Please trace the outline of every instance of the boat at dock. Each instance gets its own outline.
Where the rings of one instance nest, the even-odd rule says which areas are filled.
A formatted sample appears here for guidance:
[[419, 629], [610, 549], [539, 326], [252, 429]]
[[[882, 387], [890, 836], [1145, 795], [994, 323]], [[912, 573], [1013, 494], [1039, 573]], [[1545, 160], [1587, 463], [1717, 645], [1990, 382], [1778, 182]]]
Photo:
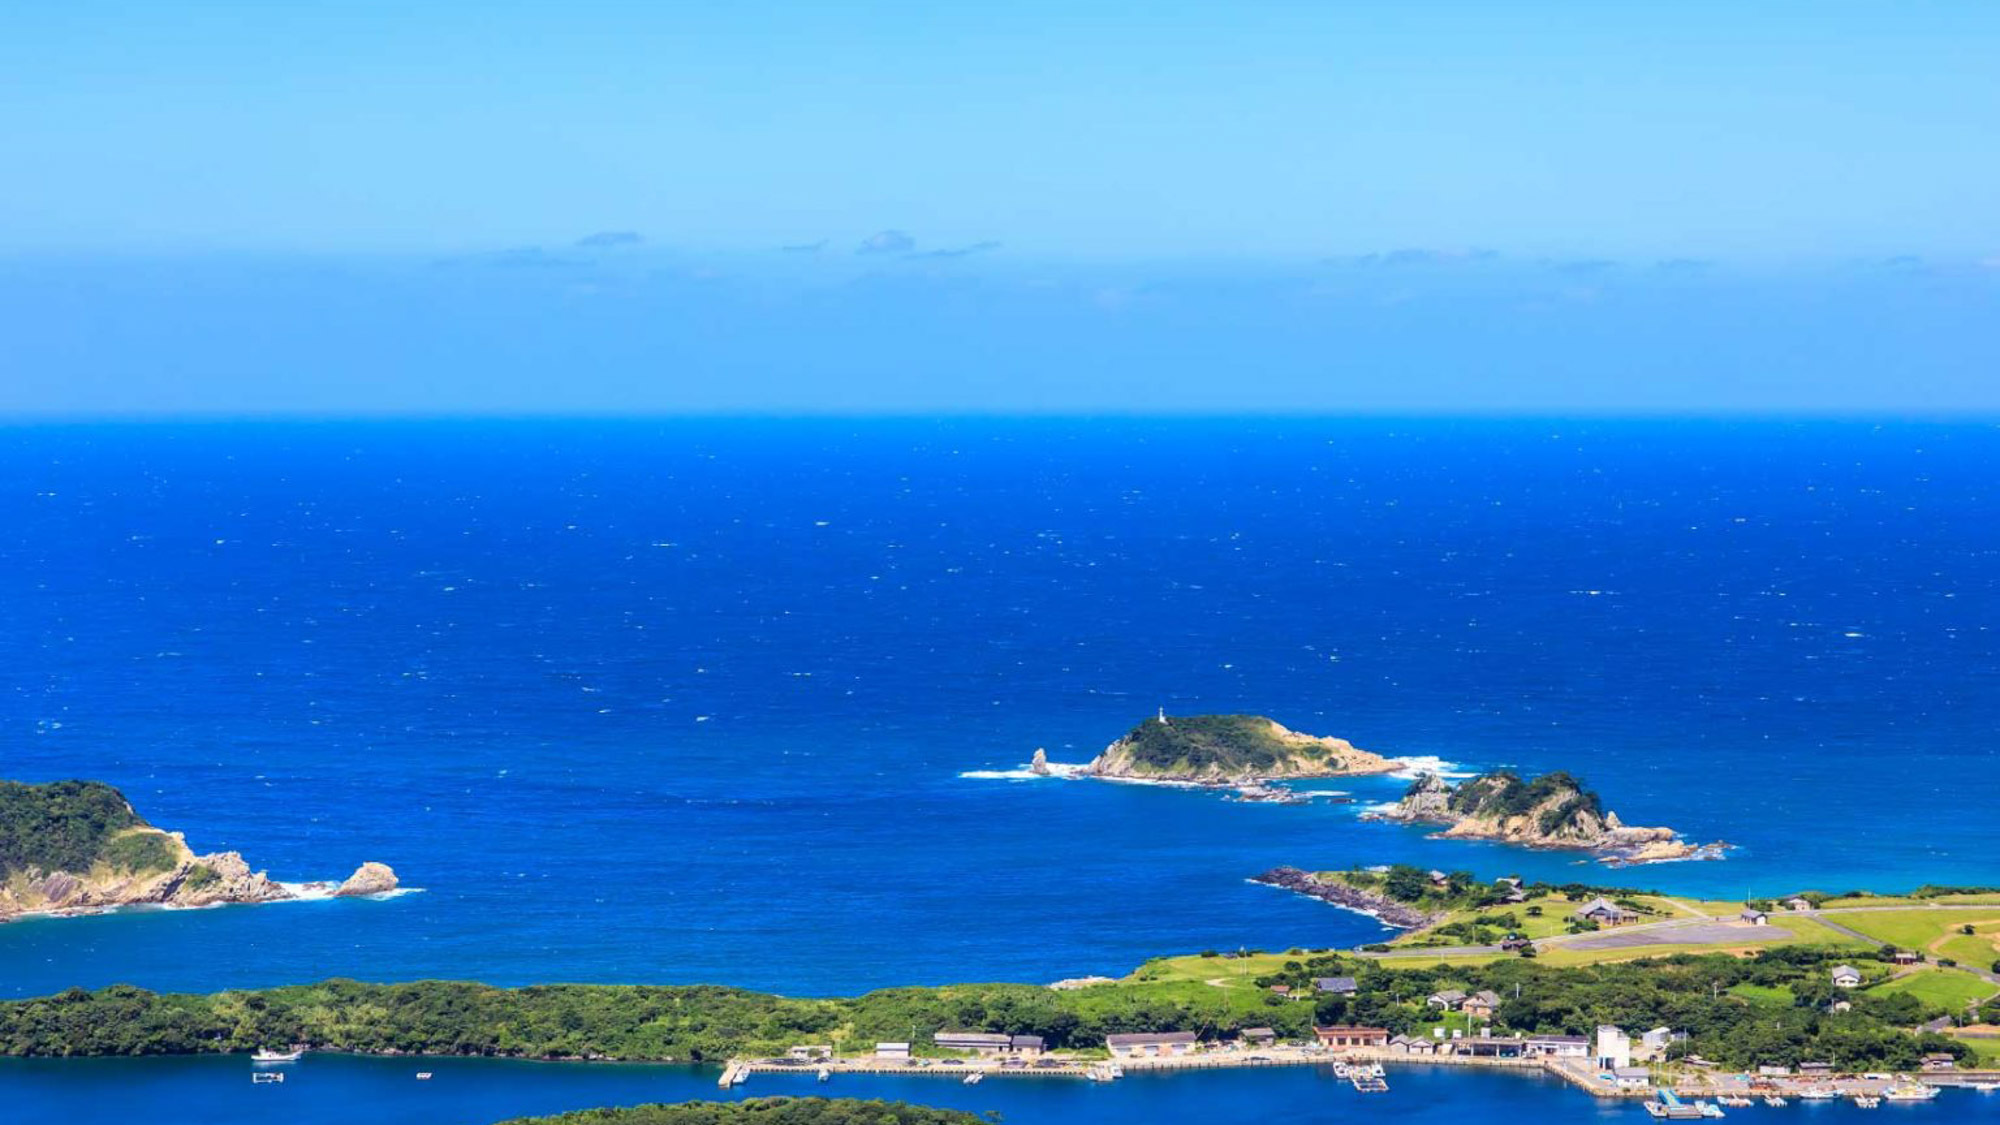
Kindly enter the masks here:
[[1896, 1102], [1909, 1102], [1928, 1101], [1937, 1097], [1939, 1093], [1938, 1088], [1922, 1085], [1904, 1085], [1888, 1089], [1881, 1095], [1883, 1099]]
[[1770, 1107], [1779, 1108], [1785, 1107], [1789, 1104], [1787, 1099], [1779, 1095], [1773, 1094], [1765, 1096], [1763, 1100], [1765, 1105]]
[[1389, 1088], [1382, 1075], [1373, 1072], [1380, 1069], [1357, 1066], [1349, 1068], [1349, 1080], [1358, 1093], [1387, 1093]]
[[979, 1084], [985, 1076], [984, 1071], [973, 1071], [965, 1076], [962, 1084], [969, 1085]]
[[817, 1072], [817, 1081], [824, 1083], [829, 1081], [831, 1077], [831, 1069], [823, 1067]]
[[1866, 1094], [1857, 1094], [1854, 1098], [1854, 1102], [1857, 1107], [1867, 1109], [1878, 1108], [1881, 1104], [1882, 1099], [1878, 1096]]

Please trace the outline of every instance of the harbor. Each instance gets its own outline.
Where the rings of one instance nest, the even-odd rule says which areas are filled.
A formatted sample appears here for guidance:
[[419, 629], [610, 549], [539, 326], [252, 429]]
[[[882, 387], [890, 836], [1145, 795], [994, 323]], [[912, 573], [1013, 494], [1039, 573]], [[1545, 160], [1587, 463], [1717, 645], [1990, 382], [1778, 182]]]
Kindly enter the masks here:
[[1729, 1109], [1842, 1101], [1867, 1109], [1887, 1103], [1924, 1103], [1951, 1087], [1990, 1095], [2000, 1092], [2000, 1070], [1933, 1074], [1871, 1073], [1858, 1075], [1717, 1073], [1693, 1067], [1647, 1072], [1643, 1080], [1594, 1065], [1594, 1059], [1568, 1057], [1497, 1057], [1489, 1055], [1447, 1054], [1416, 1056], [1394, 1048], [1369, 1047], [1341, 1049], [1276, 1043], [1249, 1048], [1233, 1044], [1162, 1057], [1107, 1059], [1058, 1053], [1033, 1057], [837, 1057], [822, 1055], [731, 1060], [718, 1083], [727, 1088], [741, 1087], [754, 1076], [813, 1074], [823, 1083], [845, 1076], [951, 1078], [972, 1086], [991, 1078], [1061, 1078], [1110, 1083], [1129, 1076], [1269, 1068], [1321, 1067], [1360, 1093], [1390, 1093], [1390, 1078], [1396, 1069], [1464, 1069], [1539, 1074], [1562, 1082], [1592, 1097], [1637, 1102], [1655, 1119], [1682, 1120], [1723, 1117]]

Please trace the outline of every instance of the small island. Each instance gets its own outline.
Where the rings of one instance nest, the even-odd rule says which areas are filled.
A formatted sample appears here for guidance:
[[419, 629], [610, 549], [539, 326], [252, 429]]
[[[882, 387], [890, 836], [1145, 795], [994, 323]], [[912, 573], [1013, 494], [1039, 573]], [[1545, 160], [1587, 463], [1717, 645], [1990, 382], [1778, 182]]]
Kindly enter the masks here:
[[1171, 782], [1215, 786], [1251, 786], [1281, 780], [1389, 773], [1400, 767], [1398, 762], [1356, 747], [1343, 739], [1300, 734], [1264, 716], [1234, 714], [1167, 717], [1163, 712], [1131, 729], [1083, 768], [1084, 775], [1098, 778]]
[[252, 869], [238, 852], [195, 854], [180, 834], [160, 830], [141, 818], [118, 789], [98, 781], [69, 780], [36, 785], [0, 780], [0, 923], [28, 915], [71, 915], [139, 905], [190, 907], [388, 893], [398, 888], [397, 876], [386, 864], [364, 863], [344, 882], [286, 884]]
[[1604, 808], [1600, 796], [1568, 773], [1557, 771], [1527, 781], [1506, 770], [1476, 776], [1456, 786], [1431, 772], [1418, 778], [1393, 808], [1369, 814], [1377, 819], [1445, 826], [1440, 838], [1489, 840], [1532, 847], [1589, 851], [1616, 865], [1687, 859], [1719, 858], [1726, 844], [1692, 845], [1671, 828], [1627, 826]]

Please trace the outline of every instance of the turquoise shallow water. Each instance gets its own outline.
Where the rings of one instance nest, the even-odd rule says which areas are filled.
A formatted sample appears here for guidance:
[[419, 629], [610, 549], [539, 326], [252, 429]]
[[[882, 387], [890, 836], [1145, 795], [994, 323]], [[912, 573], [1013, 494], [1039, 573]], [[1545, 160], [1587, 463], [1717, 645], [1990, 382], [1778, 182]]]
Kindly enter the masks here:
[[[106, 1061], [0, 1061], [0, 1086], [8, 1095], [8, 1120], [22, 1125], [89, 1125], [160, 1120], [222, 1125], [347, 1125], [485, 1125], [508, 1116], [604, 1105], [717, 1097], [713, 1069], [629, 1065], [520, 1063], [488, 1060], [312, 1057], [291, 1068], [284, 1084], [253, 1086], [243, 1058]], [[724, 1097], [784, 1094], [890, 1098], [999, 1114], [1010, 1125], [1129, 1121], [1168, 1125], [1250, 1122], [1298, 1125], [1354, 1120], [1396, 1121], [1405, 1125], [1451, 1125], [1470, 1120], [1636, 1124], [1652, 1120], [1633, 1102], [1595, 1100], [1546, 1077], [1436, 1067], [1394, 1067], [1387, 1095], [1362, 1095], [1324, 1069], [1288, 1067], [1131, 1077], [1106, 1086], [1073, 1079], [996, 1078], [970, 1088], [948, 1079], [847, 1076], [822, 1085], [809, 1077], [758, 1076]], [[1919, 1111], [1926, 1121], [2000, 1121], [2000, 1096], [1950, 1091]], [[1865, 1112], [1845, 1102], [1739, 1112], [1773, 1121], [1848, 1122], [1899, 1114], [1897, 1107]], [[413, 1079], [419, 1069], [436, 1074], [426, 1083]]]
[[[956, 422], [420, 423], [14, 427], [0, 440], [0, 777], [102, 777], [201, 849], [235, 848], [282, 878], [338, 877], [362, 859], [387, 860], [424, 893], [393, 899], [27, 922], [0, 928], [0, 996], [112, 983], [203, 990], [325, 978], [717, 982], [819, 995], [897, 984], [1121, 973], [1160, 951], [1360, 943], [1381, 933], [1373, 921], [1242, 882], [1265, 867], [1385, 861], [1639, 883], [1697, 895], [2000, 880], [2000, 519], [2000, 429], [1976, 424], [1295, 421]], [[1254, 711], [1384, 752], [1582, 774], [1625, 817], [1740, 845], [1727, 861], [1610, 873], [1567, 855], [1444, 842], [1356, 816], [1402, 782], [1342, 783], [1358, 803], [1274, 808], [1144, 787], [962, 776], [1018, 766], [1037, 748], [1079, 762], [1160, 705], [1173, 712]]]

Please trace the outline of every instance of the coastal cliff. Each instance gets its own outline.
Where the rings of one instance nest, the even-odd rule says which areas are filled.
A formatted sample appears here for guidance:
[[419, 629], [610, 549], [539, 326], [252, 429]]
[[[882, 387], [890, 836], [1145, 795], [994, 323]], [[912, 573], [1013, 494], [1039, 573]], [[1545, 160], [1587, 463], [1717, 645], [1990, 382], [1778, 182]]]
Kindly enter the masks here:
[[263, 903], [330, 894], [378, 894], [397, 889], [396, 875], [385, 864], [364, 864], [345, 884], [283, 884], [252, 868], [237, 851], [196, 854], [181, 835], [148, 825], [117, 789], [97, 781], [64, 781], [38, 785], [0, 781], [0, 923], [26, 914], [75, 914], [133, 905], [195, 907], [229, 903]]
[[1282, 779], [1385, 773], [1398, 768], [1397, 763], [1340, 739], [1299, 734], [1263, 716], [1238, 715], [1164, 716], [1146, 720], [1112, 744], [1084, 768], [1086, 776], [1235, 786]]
[[1621, 864], [1714, 857], [1724, 845], [1691, 845], [1673, 828], [1625, 826], [1615, 814], [1604, 810], [1599, 794], [1585, 789], [1575, 777], [1560, 771], [1526, 781], [1502, 770], [1476, 777], [1455, 786], [1433, 773], [1421, 776], [1392, 809], [1370, 815], [1385, 820], [1444, 825], [1440, 838], [1490, 840], [1533, 847], [1584, 850]]
[[1339, 882], [1323, 881], [1318, 875], [1293, 867], [1281, 866], [1252, 877], [1251, 882], [1275, 887], [1321, 900], [1337, 906], [1371, 915], [1388, 925], [1405, 929], [1423, 929], [1436, 923], [1442, 916], [1421, 909], [1378, 892], [1365, 890]]

